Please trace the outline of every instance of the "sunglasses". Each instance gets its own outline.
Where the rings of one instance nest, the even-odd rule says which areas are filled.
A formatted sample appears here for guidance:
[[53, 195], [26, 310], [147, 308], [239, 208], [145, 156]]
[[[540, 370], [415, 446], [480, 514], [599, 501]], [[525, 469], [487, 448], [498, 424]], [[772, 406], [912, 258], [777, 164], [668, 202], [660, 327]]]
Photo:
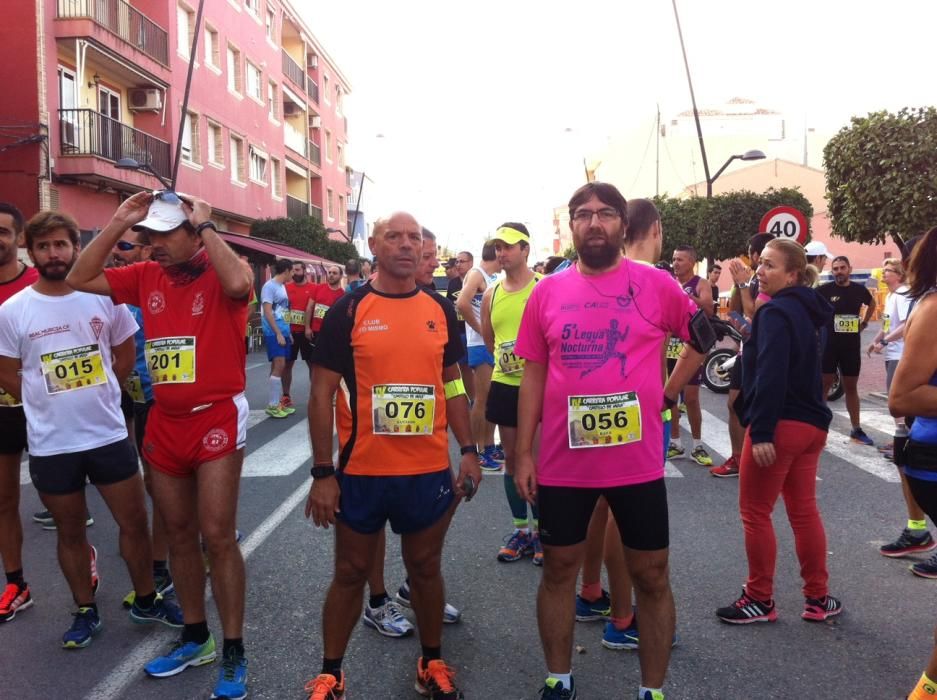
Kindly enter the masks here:
[[144, 247], [144, 244], [138, 243], [134, 243], [127, 241], [119, 240], [115, 245], [116, 249], [126, 252], [132, 251], [135, 247]]
[[160, 200], [172, 204], [180, 204], [183, 200], [178, 195], [178, 194], [171, 190], [160, 190], [153, 192], [154, 200]]

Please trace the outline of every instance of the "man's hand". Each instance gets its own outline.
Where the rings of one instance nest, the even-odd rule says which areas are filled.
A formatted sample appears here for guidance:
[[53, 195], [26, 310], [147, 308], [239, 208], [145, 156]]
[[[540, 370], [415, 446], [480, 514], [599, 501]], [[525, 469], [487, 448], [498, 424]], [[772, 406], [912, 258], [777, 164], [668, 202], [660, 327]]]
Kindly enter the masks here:
[[883, 347], [879, 342], [873, 342], [868, 346], [867, 351], [867, 356], [870, 357], [873, 352], [877, 354], [881, 354]]
[[[536, 504], [537, 489], [535, 465], [531, 453], [516, 454], [515, 459], [514, 479], [516, 488], [519, 495], [526, 501], [532, 505]], [[510, 478], [506, 474], [504, 478]]]
[[314, 336], [314, 334], [311, 328], [306, 326], [305, 331], [305, 336], [307, 340], [312, 341]]
[[209, 220], [212, 212], [211, 206], [203, 200], [186, 194], [177, 193], [182, 201], [182, 207], [187, 216], [189, 221], [193, 227], [197, 227], [201, 224]]
[[752, 451], [753, 457], [757, 465], [761, 467], [767, 467], [773, 464], [776, 460], [776, 451], [773, 443], [758, 443], [752, 445]]
[[277, 333], [276, 336], [277, 342], [281, 347], [286, 345], [287, 344], [286, 339], [281, 333]]
[[730, 273], [736, 285], [740, 285], [748, 283], [751, 279], [752, 273], [749, 267], [745, 265], [742, 261], [736, 258], [730, 261], [728, 265]]
[[120, 206], [112, 217], [112, 221], [124, 230], [128, 229], [144, 220], [147, 216], [150, 205], [154, 198], [152, 192], [148, 191], [143, 191], [135, 194], [124, 201]]
[[336, 521], [336, 515], [339, 511], [340, 488], [336, 476], [313, 480], [305, 508], [305, 515], [308, 519], [311, 516], [315, 525], [326, 529]]
[[476, 486], [476, 493], [482, 479], [482, 474], [477, 455], [473, 453], [469, 453], [461, 456], [459, 471], [455, 484], [456, 490], [456, 494], [460, 499], [465, 497], [465, 493], [464, 484], [466, 477], [471, 476]]

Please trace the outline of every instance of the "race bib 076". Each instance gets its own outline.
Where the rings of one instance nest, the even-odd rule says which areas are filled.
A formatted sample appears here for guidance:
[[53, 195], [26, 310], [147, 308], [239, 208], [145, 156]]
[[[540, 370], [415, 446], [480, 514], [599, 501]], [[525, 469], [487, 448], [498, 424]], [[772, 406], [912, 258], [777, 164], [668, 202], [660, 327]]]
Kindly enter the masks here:
[[568, 397], [568, 412], [569, 444], [570, 448], [609, 447], [640, 441], [642, 432], [640, 405], [635, 392], [623, 392], [614, 394], [572, 396]]
[[196, 340], [194, 336], [185, 337], [170, 337], [147, 340], [144, 347], [147, 366], [150, 372], [152, 384], [194, 383], [196, 379], [196, 364], [195, 360]]
[[107, 383], [107, 378], [98, 344], [93, 344], [40, 355], [41, 369], [48, 394], [52, 395]]
[[837, 333], [846, 333], [855, 334], [859, 333], [860, 324], [858, 315], [848, 315], [842, 314], [834, 316], [834, 331]]
[[372, 411], [373, 431], [374, 435], [397, 436], [408, 436], [431, 435], [434, 427], [435, 388], [430, 385], [393, 384], [373, 385], [372, 392]]

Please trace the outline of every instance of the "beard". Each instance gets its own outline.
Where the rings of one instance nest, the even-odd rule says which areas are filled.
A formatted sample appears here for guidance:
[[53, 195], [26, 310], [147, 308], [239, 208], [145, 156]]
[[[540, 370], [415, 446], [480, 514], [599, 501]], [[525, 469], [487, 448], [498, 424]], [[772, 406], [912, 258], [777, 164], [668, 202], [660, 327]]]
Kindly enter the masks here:
[[[618, 234], [607, 235], [603, 229], [591, 229], [586, 233], [582, 243], [575, 248], [580, 258], [588, 267], [596, 269], [603, 269], [611, 266], [618, 256], [621, 250], [623, 239], [623, 232], [619, 230]], [[597, 238], [597, 234], [601, 235], [601, 239]]]
[[42, 278], [48, 281], [64, 281], [67, 275], [72, 268], [77, 258], [77, 252], [70, 261], [57, 261], [53, 263], [47, 263], [43, 265], [35, 265], [37, 271]]
[[17, 255], [17, 247], [15, 244], [9, 247], [0, 244], [0, 266], [9, 264]]
[[292, 280], [297, 284], [301, 284], [306, 279], [305, 275], [292, 275]]

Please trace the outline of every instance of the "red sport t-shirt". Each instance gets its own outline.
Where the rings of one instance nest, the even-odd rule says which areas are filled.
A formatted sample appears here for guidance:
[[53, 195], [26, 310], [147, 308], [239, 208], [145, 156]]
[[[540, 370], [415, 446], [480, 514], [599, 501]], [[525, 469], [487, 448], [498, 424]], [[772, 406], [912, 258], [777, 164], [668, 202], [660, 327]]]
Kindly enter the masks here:
[[225, 294], [204, 250], [185, 264], [165, 269], [153, 261], [104, 270], [116, 304], [127, 303], [141, 308], [146, 342], [145, 353], [153, 384], [154, 396], [161, 410], [169, 414], [184, 414], [199, 406], [231, 398], [244, 391], [246, 382], [245, 369], [246, 352], [243, 335], [247, 319], [248, 297], [233, 300]]
[[327, 312], [344, 294], [344, 289], [340, 286], [336, 289], [332, 289], [327, 283], [318, 285], [317, 286], [314, 297], [315, 303], [311, 325], [313, 333], [318, 333], [322, 326], [323, 321]]
[[36, 282], [39, 278], [39, 274], [35, 268], [24, 265], [24, 269], [14, 278], [6, 282], [0, 283], [0, 304], [2, 304], [15, 294]]
[[317, 285], [308, 281], [301, 285], [294, 282], [290, 282], [285, 285], [286, 292], [288, 296], [290, 308], [288, 320], [290, 324], [290, 331], [296, 333], [301, 333], [305, 331], [306, 318], [305, 317], [305, 310], [309, 299], [313, 298], [316, 292]]

